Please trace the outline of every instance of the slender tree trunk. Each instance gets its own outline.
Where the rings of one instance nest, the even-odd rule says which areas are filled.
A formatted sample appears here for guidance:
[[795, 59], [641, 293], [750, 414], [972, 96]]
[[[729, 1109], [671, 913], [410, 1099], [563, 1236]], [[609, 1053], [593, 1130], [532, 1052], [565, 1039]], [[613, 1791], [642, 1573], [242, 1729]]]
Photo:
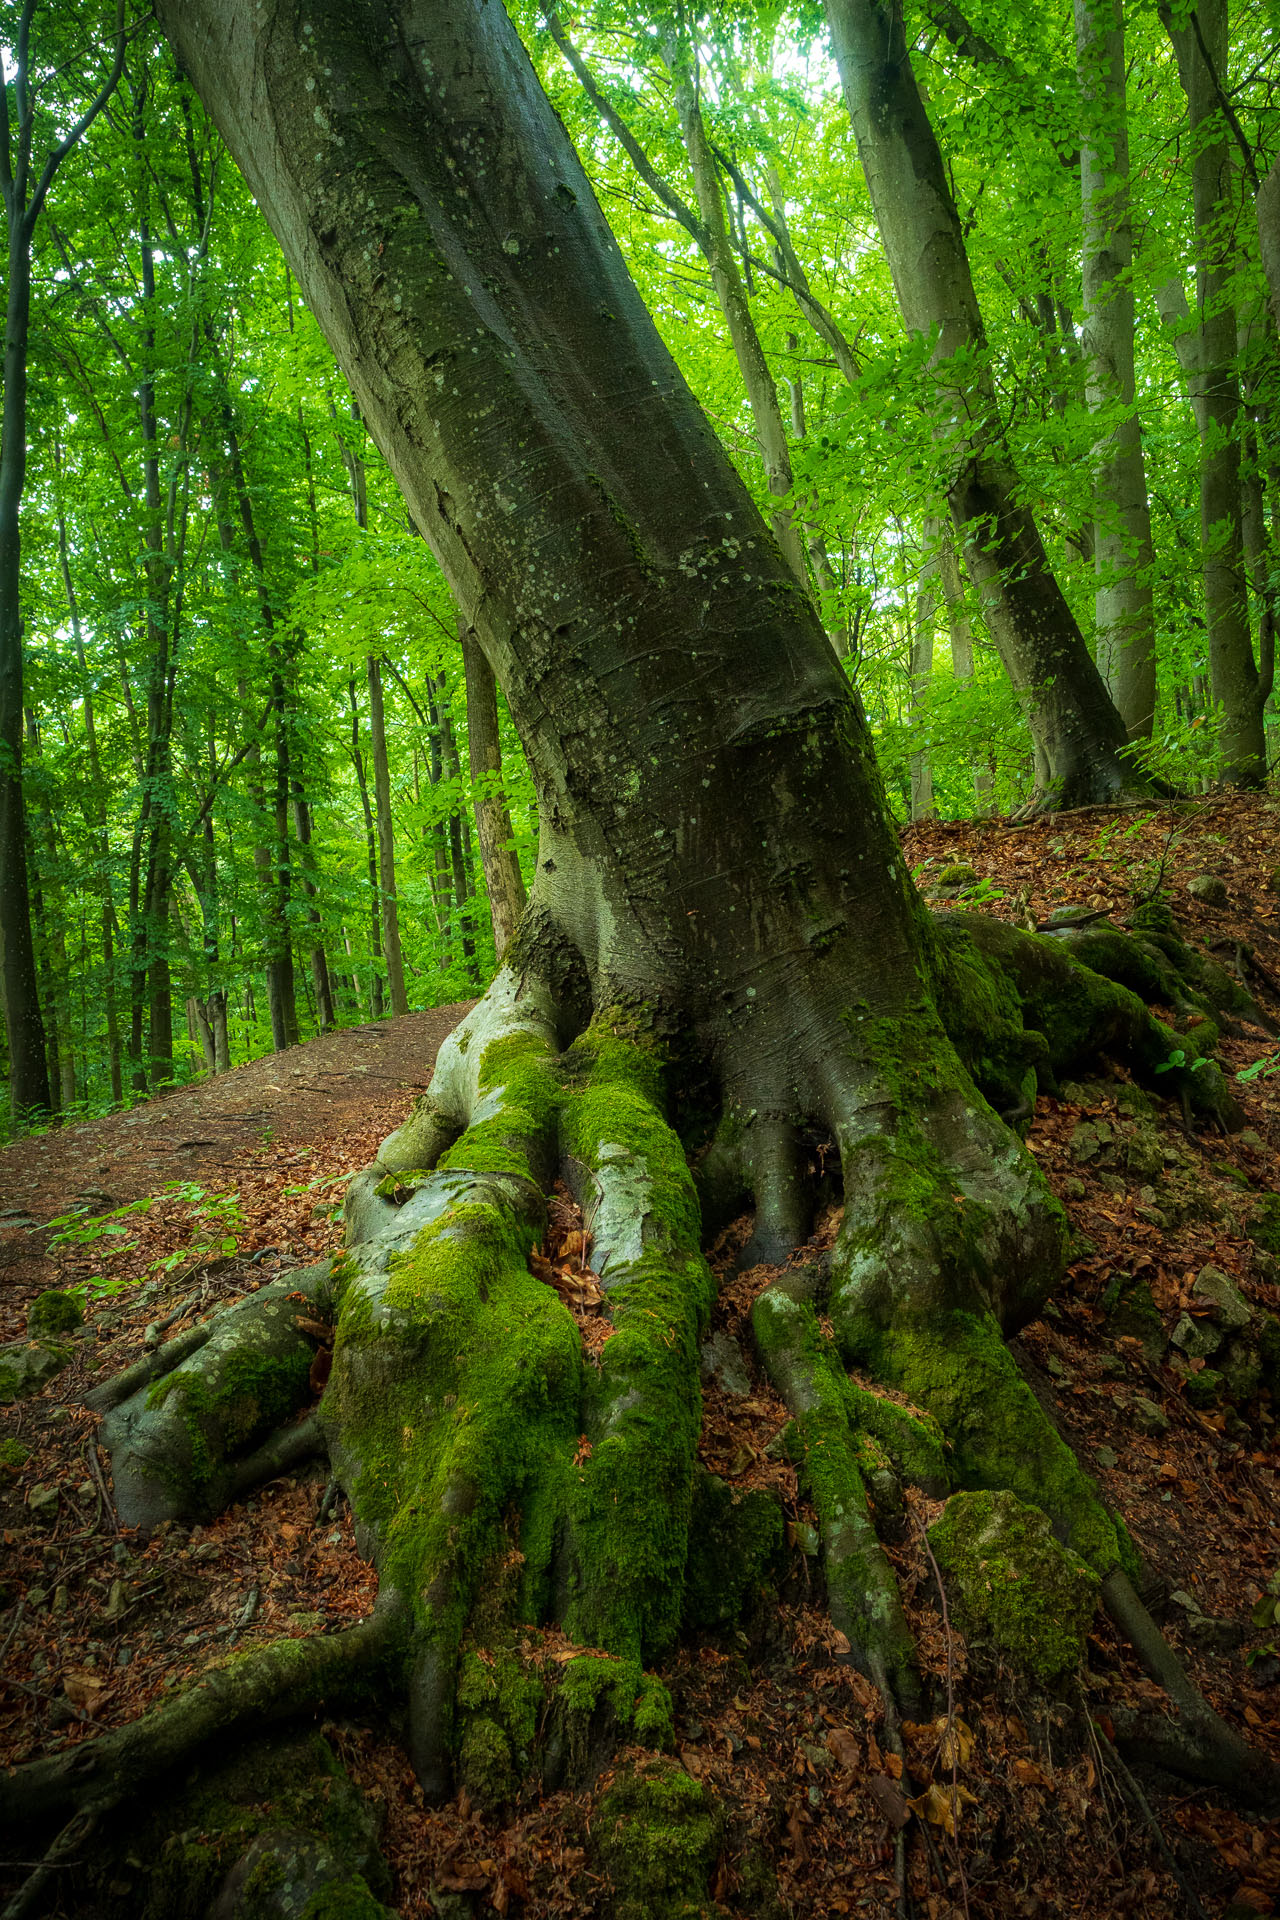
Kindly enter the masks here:
[[383, 951], [386, 959], [392, 1014], [398, 1016], [408, 1012], [399, 926], [394, 851], [394, 829], [381, 674], [377, 657], [371, 654], [366, 660], [370, 713], [370, 734], [376, 804], [379, 888], [382, 921]]
[[[912, 621], [909, 594], [903, 601], [911, 633], [910, 664], [910, 702], [912, 725], [918, 728], [933, 674], [934, 630], [940, 568], [939, 545], [942, 529], [937, 516], [927, 515], [924, 522], [923, 533], [924, 555], [917, 586], [914, 617]], [[927, 749], [919, 748], [910, 755], [910, 808], [912, 821], [935, 818], [936, 814], [931, 760]]]
[[361, 749], [358, 707], [354, 677], [347, 683], [352, 719], [350, 753], [356, 777], [365, 826], [368, 884], [369, 888], [371, 980], [370, 994], [372, 1017], [376, 1020], [382, 1018], [383, 1006], [381, 925], [377, 838], [373, 813], [370, 802], [364, 757]]
[[[682, 136], [693, 178], [700, 220], [699, 241], [709, 269], [715, 294], [725, 319], [746, 391], [770, 493], [777, 497], [789, 496], [792, 486], [791, 462], [776, 383], [760, 341], [726, 221], [723, 191], [707, 135], [697, 91], [693, 57], [672, 28], [662, 38], [662, 56], [672, 78]], [[792, 571], [808, 591], [809, 584], [802, 537], [790, 506], [779, 506], [770, 513], [773, 530]]]
[[1227, 217], [1234, 200], [1232, 147], [1220, 109], [1215, 81], [1201, 50], [1201, 40], [1218, 77], [1227, 75], [1228, 0], [1200, 0], [1194, 22], [1175, 27], [1170, 9], [1162, 4], [1161, 14], [1173, 44], [1188, 108], [1192, 146], [1192, 198], [1196, 240], [1198, 322], [1195, 345], [1201, 435], [1200, 504], [1202, 557], [1211, 685], [1219, 711], [1220, 776], [1229, 784], [1254, 788], [1266, 781], [1265, 693], [1251, 645], [1241, 499], [1241, 413], [1236, 318], [1230, 295], [1236, 260]]
[[20, 514], [25, 482], [27, 451], [26, 411], [31, 229], [25, 213], [9, 195], [8, 281], [5, 323], [3, 421], [0, 431], [0, 958], [3, 964], [3, 1006], [8, 1044], [10, 1097], [15, 1119], [50, 1111], [51, 1093], [31, 922], [22, 772], [23, 738], [23, 624], [21, 608]]
[[1074, 0], [1078, 73], [1085, 104], [1086, 137], [1081, 148], [1084, 320], [1090, 408], [1114, 419], [1096, 453], [1094, 562], [1097, 579], [1095, 606], [1098, 663], [1132, 741], [1151, 737], [1156, 699], [1155, 633], [1152, 582], [1153, 552], [1140, 423], [1135, 401], [1133, 252], [1122, 0]]
[[322, 936], [323, 922], [319, 907], [310, 807], [304, 795], [300, 781], [295, 778], [293, 799], [295, 834], [300, 853], [303, 884], [308, 901], [307, 916], [312, 935], [310, 961], [319, 1029], [323, 1033], [333, 1028], [336, 1023], [330, 974]]
[[495, 955], [499, 961], [525, 907], [526, 893], [518, 858], [512, 844], [513, 830], [501, 780], [502, 768], [496, 681], [486, 658], [468, 628], [459, 625], [466, 682], [467, 730], [476, 827], [493, 928]]
[[826, 0], [833, 44], [867, 182], [905, 325], [914, 336], [938, 335], [930, 364], [938, 395], [950, 507], [971, 577], [982, 594], [988, 627], [1029, 717], [1045, 800], [1064, 805], [1103, 801], [1143, 784], [1122, 757], [1127, 735], [1053, 573], [1031, 513], [1017, 498], [1017, 486], [989, 367], [987, 344], [958, 217], [935, 134], [928, 119], [906, 49], [900, 0]]
[[[949, 527], [943, 527], [939, 544], [940, 580], [948, 624], [953, 675], [957, 682], [968, 685], [974, 681], [974, 641], [971, 621], [965, 602], [965, 591], [958, 558]], [[980, 815], [990, 813], [994, 806], [994, 783], [991, 767], [976, 760], [973, 765], [975, 811]]]

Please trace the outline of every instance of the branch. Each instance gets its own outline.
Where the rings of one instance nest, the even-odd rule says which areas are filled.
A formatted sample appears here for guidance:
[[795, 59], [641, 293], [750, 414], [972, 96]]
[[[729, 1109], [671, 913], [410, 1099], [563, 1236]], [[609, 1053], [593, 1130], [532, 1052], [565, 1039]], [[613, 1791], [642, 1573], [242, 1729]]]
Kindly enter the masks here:
[[839, 369], [851, 384], [857, 376], [857, 353], [831, 313], [812, 291], [802, 264], [794, 249], [785, 223], [767, 211], [749, 186], [737, 164], [712, 142], [711, 149], [717, 163], [730, 177], [740, 197], [750, 207], [775, 243], [784, 266], [772, 267], [748, 254], [753, 264], [788, 288], [808, 310], [815, 329], [833, 350]]
[[658, 173], [626, 123], [597, 85], [586, 63], [566, 35], [553, 7], [544, 7], [544, 15], [551, 36], [574, 71], [588, 97], [626, 152], [640, 176], [663, 204], [687, 230], [701, 250], [706, 251], [710, 243], [706, 228], [698, 217]]
[[1196, 9], [1192, 9], [1189, 17], [1198, 47], [1219, 105], [1241, 152], [1249, 181], [1256, 197], [1260, 187], [1260, 182], [1253, 150], [1244, 133], [1238, 118], [1224, 90], [1204, 38]]
[[117, 0], [115, 54], [112, 69], [104, 85], [85, 112], [59, 144], [49, 154], [41, 177], [24, 217], [29, 230], [33, 229], [52, 181], [62, 162], [83, 136], [113, 93], [123, 71], [126, 47], [129, 41], [150, 19], [150, 11], [126, 31], [124, 23], [124, 0]]
[[949, 0], [926, 0], [926, 11], [940, 28], [957, 52], [981, 65], [994, 66], [1020, 79], [1022, 75], [1015, 62], [999, 50], [970, 24], [960, 9]]

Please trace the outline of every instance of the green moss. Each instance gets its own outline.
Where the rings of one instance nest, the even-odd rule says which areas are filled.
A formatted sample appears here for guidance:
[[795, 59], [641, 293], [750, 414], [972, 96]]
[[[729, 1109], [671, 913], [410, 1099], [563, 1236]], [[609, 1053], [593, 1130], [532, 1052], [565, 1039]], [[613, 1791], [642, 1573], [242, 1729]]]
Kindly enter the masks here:
[[311, 1896], [301, 1914], [301, 1920], [386, 1920], [388, 1910], [374, 1895], [363, 1877], [358, 1874], [339, 1881], [334, 1881]]
[[16, 1438], [11, 1436], [0, 1441], [0, 1471], [17, 1472], [22, 1468], [30, 1457], [30, 1450]]
[[720, 1478], [701, 1469], [695, 1478], [683, 1612], [684, 1626], [694, 1629], [733, 1625], [759, 1596], [762, 1585], [781, 1560], [784, 1540], [784, 1520], [779, 1501], [761, 1489], [739, 1493]]
[[897, 1388], [934, 1417], [951, 1445], [953, 1478], [963, 1487], [1010, 1491], [1049, 1513], [1055, 1528], [1080, 1557], [1102, 1577], [1121, 1564], [1133, 1574], [1127, 1549], [1092, 1482], [1050, 1423], [1010, 1355], [994, 1322], [974, 1314], [954, 1312], [880, 1329], [868, 1329], [862, 1358], [876, 1377]]
[[223, 1356], [214, 1373], [203, 1369], [200, 1356], [157, 1381], [148, 1391], [146, 1407], [157, 1408], [175, 1399], [188, 1443], [188, 1460], [172, 1462], [172, 1471], [185, 1487], [198, 1492], [208, 1486], [225, 1458], [256, 1443], [293, 1415], [309, 1395], [312, 1352], [300, 1339], [286, 1352], [258, 1352], [246, 1345]]
[[904, 1479], [937, 1498], [951, 1489], [945, 1455], [946, 1440], [936, 1420], [929, 1415], [916, 1413], [847, 1379], [843, 1389], [851, 1421], [860, 1434], [875, 1438]]
[[1280, 1257], [1280, 1194], [1269, 1193], [1262, 1195], [1256, 1208], [1246, 1223], [1246, 1231], [1251, 1241], [1267, 1253]]
[[723, 1822], [707, 1790], [673, 1762], [657, 1758], [620, 1772], [599, 1803], [592, 1830], [593, 1855], [614, 1885], [616, 1920], [688, 1920], [710, 1912], [707, 1883], [721, 1844]]
[[572, 1484], [571, 1523], [578, 1579], [566, 1612], [565, 1626], [575, 1640], [640, 1660], [670, 1647], [678, 1635], [701, 1404], [698, 1349], [714, 1295], [714, 1282], [700, 1250], [699, 1207], [687, 1160], [662, 1110], [662, 1052], [637, 1011], [614, 1008], [602, 1013], [565, 1058], [565, 1097], [561, 1115], [562, 1140], [569, 1154], [594, 1177], [600, 1197], [597, 1230], [616, 1240], [605, 1274], [614, 1329], [584, 1387], [584, 1424], [592, 1450]]
[[30, 1307], [27, 1317], [27, 1332], [33, 1338], [55, 1337], [79, 1328], [83, 1322], [84, 1314], [81, 1301], [73, 1292], [50, 1289], [40, 1293]]
[[1053, 1539], [1046, 1514], [1004, 1492], [962, 1492], [951, 1497], [941, 1518], [928, 1530], [929, 1542], [946, 1584], [951, 1607], [966, 1636], [987, 1640], [1042, 1684], [1053, 1685], [1080, 1667], [1101, 1581], [1083, 1561]]

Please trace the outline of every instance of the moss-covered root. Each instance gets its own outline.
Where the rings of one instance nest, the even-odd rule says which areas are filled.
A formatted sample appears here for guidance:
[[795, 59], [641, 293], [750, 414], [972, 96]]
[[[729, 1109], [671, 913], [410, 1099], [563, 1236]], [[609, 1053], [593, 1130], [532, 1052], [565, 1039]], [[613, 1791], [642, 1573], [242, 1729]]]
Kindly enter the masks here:
[[441, 1163], [466, 1130], [491, 1120], [504, 1101], [499, 1059], [518, 1059], [527, 1042], [549, 1055], [556, 1051], [560, 1008], [541, 979], [502, 967], [482, 1000], [442, 1043], [429, 1089], [408, 1120], [382, 1142], [375, 1160], [350, 1182], [344, 1205], [345, 1238], [349, 1246], [371, 1241], [394, 1227], [397, 1206], [406, 1192]]
[[1134, 1551], [1123, 1526], [1107, 1512], [1096, 1487], [1052, 1425], [1018, 1369], [991, 1317], [952, 1311], [871, 1331], [864, 1328], [846, 1356], [933, 1416], [950, 1447], [951, 1475], [960, 1488], [1005, 1489], [1047, 1513], [1059, 1538], [1104, 1579], [1121, 1565], [1136, 1573]]
[[100, 1434], [111, 1455], [116, 1508], [122, 1524], [150, 1529], [167, 1519], [208, 1517], [220, 1510], [245, 1486], [271, 1470], [269, 1454], [246, 1468], [246, 1463], [307, 1402], [317, 1341], [304, 1325], [330, 1319], [334, 1289], [329, 1261], [288, 1274], [216, 1316], [193, 1351], [148, 1385], [144, 1382], [106, 1417]]
[[536, 1025], [514, 1020], [473, 1035], [475, 1057], [470, 1125], [430, 1175], [420, 1178], [379, 1235], [347, 1253], [331, 1378], [321, 1409], [336, 1473], [351, 1501], [363, 1547], [410, 1606], [413, 1628], [410, 1692], [412, 1757], [425, 1789], [435, 1797], [447, 1793], [452, 1772], [458, 1654], [480, 1583], [488, 1570], [514, 1553], [521, 1562], [518, 1618], [538, 1618], [548, 1610], [551, 1555], [580, 1431], [581, 1347], [575, 1323], [554, 1292], [531, 1275], [527, 1259], [546, 1222], [542, 1187], [554, 1162], [558, 1085], [553, 1037]]
[[662, 1062], [656, 1046], [616, 1009], [602, 1013], [564, 1059], [560, 1136], [594, 1233], [592, 1260], [608, 1302], [613, 1327], [596, 1367], [585, 1370], [583, 1429], [589, 1446], [571, 1478], [565, 1627], [577, 1641], [620, 1655], [633, 1666], [638, 1685], [636, 1723], [641, 1734], [660, 1735], [669, 1706], [657, 1683], [640, 1681], [640, 1662], [671, 1646], [679, 1630], [700, 1411], [699, 1344], [709, 1316], [715, 1284], [700, 1250], [700, 1217], [695, 1189], [680, 1142], [665, 1119]]
[[848, 1418], [844, 1378], [830, 1342], [820, 1328], [803, 1272], [783, 1274], [760, 1294], [753, 1309], [752, 1324], [761, 1359], [792, 1416], [802, 1479], [818, 1513], [831, 1619], [849, 1640], [856, 1665], [879, 1686], [891, 1714], [895, 1705], [916, 1718], [920, 1707], [920, 1687], [913, 1639], [904, 1614], [895, 1576], [878, 1538], [858, 1462], [857, 1440]]
[[158, 1781], [180, 1775], [189, 1759], [211, 1742], [236, 1732], [279, 1722], [321, 1706], [330, 1711], [356, 1706], [371, 1697], [395, 1671], [404, 1654], [406, 1608], [388, 1587], [370, 1618], [342, 1633], [276, 1641], [210, 1666], [196, 1681], [135, 1722], [0, 1775], [0, 1826], [13, 1834], [31, 1824], [61, 1820], [80, 1807], [118, 1804]]
[[986, 1030], [994, 991], [1015, 989], [1016, 1016], [1039, 1074], [1049, 1085], [1105, 1055], [1124, 1060], [1138, 1078], [1185, 1097], [1193, 1111], [1239, 1126], [1239, 1111], [1220, 1069], [1208, 1057], [1217, 1041], [1217, 1028], [1209, 1022], [1179, 1036], [1153, 1015], [1135, 987], [1157, 996], [1167, 987], [1166, 971], [1156, 967], [1142, 943], [1113, 929], [1072, 940], [1028, 932], [985, 914], [939, 915], [934, 927], [938, 950], [938, 1004], [949, 1034], [985, 1089]]
[[1141, 1602], [1127, 1573], [1119, 1568], [1103, 1582], [1102, 1599], [1108, 1613], [1133, 1646], [1149, 1675], [1164, 1689], [1176, 1711], [1176, 1720], [1146, 1712], [1113, 1712], [1118, 1745], [1156, 1762], [1179, 1776], [1224, 1788], [1251, 1804], [1273, 1812], [1280, 1806], [1280, 1768], [1255, 1752], [1216, 1714], [1195, 1688], [1177, 1658]]

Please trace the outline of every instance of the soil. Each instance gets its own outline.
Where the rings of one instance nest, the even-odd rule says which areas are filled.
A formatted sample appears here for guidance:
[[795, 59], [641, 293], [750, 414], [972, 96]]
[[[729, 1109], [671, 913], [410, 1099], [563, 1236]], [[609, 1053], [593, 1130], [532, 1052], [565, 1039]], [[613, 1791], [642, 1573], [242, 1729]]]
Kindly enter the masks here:
[[[147, 1326], [169, 1319], [168, 1332], [337, 1243], [342, 1184], [408, 1112], [461, 1005], [334, 1035], [107, 1119], [28, 1140], [0, 1154], [0, 1339], [20, 1338], [28, 1304], [45, 1286], [88, 1286], [89, 1318], [72, 1363], [36, 1397], [0, 1414], [0, 1440], [28, 1450], [22, 1464], [1, 1469], [0, 1762], [12, 1764], [124, 1722], [225, 1650], [344, 1625], [369, 1611], [376, 1581], [357, 1553], [346, 1510], [328, 1511], [321, 1469], [285, 1476], [206, 1528], [167, 1527], [148, 1540], [117, 1527], [84, 1389], [139, 1356]], [[819, 1564], [804, 1551], [811, 1521], [790, 1465], [770, 1449], [785, 1413], [750, 1359], [749, 1305], [774, 1270], [736, 1265], [749, 1225], [738, 1222], [712, 1252], [722, 1283], [715, 1330], [741, 1347], [747, 1391], [707, 1386], [701, 1455], [735, 1488], [768, 1487], [784, 1501], [790, 1549], [779, 1584], [740, 1627], [692, 1640], [663, 1671], [676, 1701], [678, 1757], [725, 1808], [725, 1838], [710, 1892], [725, 1917], [894, 1913], [895, 1832], [901, 1828], [913, 1915], [1163, 1916], [1274, 1913], [1280, 1905], [1280, 1829], [1216, 1796], [1118, 1761], [1107, 1740], [1111, 1709], [1158, 1696], [1100, 1615], [1078, 1679], [1047, 1698], [954, 1630], [922, 1537], [939, 1506], [910, 1495], [891, 1549], [937, 1701], [932, 1719], [906, 1730], [906, 1772], [884, 1739], [879, 1704], [823, 1613]], [[1259, 1748], [1280, 1759], [1280, 1626], [1267, 1610], [1280, 1581], [1277, 1410], [1265, 1393], [1242, 1404], [1197, 1404], [1196, 1374], [1166, 1342], [1206, 1264], [1227, 1273], [1256, 1312], [1280, 1313], [1280, 1266], [1250, 1239], [1249, 1227], [1280, 1166], [1280, 891], [1280, 808], [1236, 798], [1033, 821], [917, 825], [902, 837], [920, 885], [961, 861], [976, 877], [935, 901], [1036, 924], [1067, 904], [1124, 919], [1144, 896], [1166, 893], [1184, 930], [1240, 975], [1272, 1027], [1244, 1024], [1220, 1046], [1247, 1124], [1237, 1135], [1190, 1135], [1176, 1100], [1136, 1119], [1127, 1075], [1112, 1061], [1037, 1105], [1028, 1143], [1072, 1217], [1074, 1263], [1055, 1301], [1015, 1348], [1033, 1386], [1126, 1521], [1148, 1563], [1151, 1606], [1210, 1702]], [[609, 1886], [592, 1863], [591, 1825], [610, 1770], [579, 1792], [541, 1796], [534, 1783], [503, 1817], [485, 1816], [466, 1800], [425, 1808], [391, 1724], [374, 1718], [327, 1728], [352, 1774], [380, 1803], [397, 1912], [588, 1916], [609, 1910]], [[608, 1334], [582, 1258], [584, 1223], [561, 1191], [535, 1269], [572, 1307], [589, 1357]], [[1164, 1338], [1117, 1331], [1112, 1301], [1118, 1276], [1148, 1285]], [[563, 1636], [528, 1628], [524, 1658], [553, 1673]], [[1221, 905], [1196, 897], [1187, 883], [1206, 875], [1226, 885]], [[818, 1223], [819, 1248], [840, 1222], [834, 1207]], [[1131, 1166], [1137, 1129], [1145, 1130], [1143, 1171]], [[55, 1890], [52, 1911], [88, 1912]]]

